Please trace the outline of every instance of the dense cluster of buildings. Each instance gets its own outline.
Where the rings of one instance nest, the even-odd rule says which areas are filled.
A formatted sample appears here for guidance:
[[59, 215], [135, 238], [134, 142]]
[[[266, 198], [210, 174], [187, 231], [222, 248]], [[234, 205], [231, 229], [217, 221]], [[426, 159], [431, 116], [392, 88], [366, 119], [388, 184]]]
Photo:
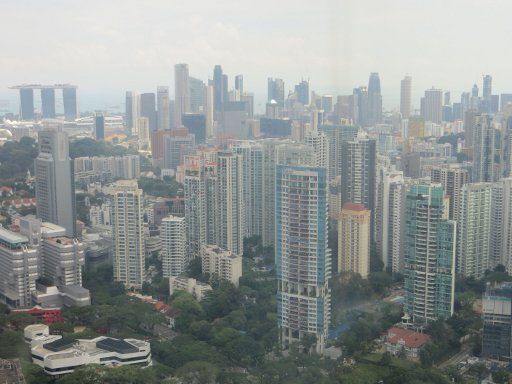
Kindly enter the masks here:
[[[106, 199], [90, 206], [88, 236], [92, 238], [95, 230], [110, 237], [115, 280], [139, 290], [152, 272], [146, 269], [146, 258], [156, 255], [161, 259], [163, 276], [170, 279], [170, 291], [185, 290], [201, 300], [212, 287], [183, 276], [191, 260], [201, 258], [202, 273], [238, 284], [242, 273], [244, 238], [257, 236], [275, 251], [279, 335], [284, 347], [313, 334], [318, 352], [323, 352], [330, 324], [331, 290], [328, 282], [334, 273], [356, 273], [365, 278], [373, 271], [382, 269], [405, 277], [404, 328], [389, 334], [390, 351], [404, 344], [415, 358], [425, 339], [417, 340], [411, 330], [422, 330], [434, 320], [450, 318], [454, 311], [455, 274], [478, 278], [500, 263], [512, 273], [512, 96], [492, 94], [492, 78], [484, 75], [482, 96], [477, 86], [461, 95], [461, 102], [452, 102], [450, 93], [434, 88], [426, 90], [417, 109], [412, 108], [412, 77], [406, 76], [400, 83], [400, 111], [383, 112], [379, 73], [371, 73], [367, 86], [358, 86], [350, 95], [320, 95], [310, 90], [309, 81], [303, 80], [287, 93], [283, 79], [268, 78], [268, 98], [263, 116], [254, 112], [254, 97], [244, 89], [243, 76], [237, 75], [232, 89], [220, 64], [214, 67], [213, 78], [206, 83], [189, 75], [188, 64], [175, 64], [174, 98], [167, 87], [158, 87], [156, 93], [126, 92], [125, 132], [147, 162], [160, 170], [159, 178], [173, 177], [182, 184], [183, 197], [168, 199], [149, 198], [136, 183], [141, 174], [140, 156], [69, 158], [67, 136], [61, 128], [49, 127], [39, 133], [39, 153], [35, 165], [37, 218], [65, 228], [63, 235], [42, 238], [36, 245], [26, 233], [0, 232], [4, 251], [26, 261], [17, 281], [9, 282], [1, 292], [12, 306], [25, 306], [31, 303], [37, 277], [46, 276], [58, 287], [79, 286], [81, 235], [77, 229], [74, 182], [96, 183]], [[74, 260], [67, 271], [59, 273], [58, 260]], [[96, 139], [102, 139], [101, 115], [95, 117]], [[497, 310], [491, 294], [483, 300], [493, 300], [494, 309], [484, 304], [484, 311]], [[328, 235], [334, 233], [334, 248], [329, 248]]]

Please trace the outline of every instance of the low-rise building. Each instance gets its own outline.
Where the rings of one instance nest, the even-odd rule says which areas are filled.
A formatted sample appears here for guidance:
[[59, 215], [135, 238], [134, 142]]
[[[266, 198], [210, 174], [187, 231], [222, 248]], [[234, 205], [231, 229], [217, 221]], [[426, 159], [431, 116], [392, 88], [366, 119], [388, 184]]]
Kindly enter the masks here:
[[430, 336], [425, 334], [406, 329], [396, 327], [392, 327], [387, 332], [384, 338], [384, 343], [387, 351], [396, 356], [402, 353], [409, 359], [415, 360], [419, 358], [419, 351], [431, 340]]
[[116, 339], [103, 336], [92, 339], [76, 339], [58, 338], [52, 337], [51, 341], [37, 345], [31, 348], [31, 354], [33, 363], [39, 365], [49, 375], [55, 376], [73, 372], [74, 370], [89, 364], [97, 364], [107, 366], [114, 366], [138, 364], [146, 366], [151, 365], [151, 352], [149, 342], [136, 339]]
[[212, 291], [212, 287], [208, 284], [203, 283], [193, 278], [189, 278], [181, 276], [174, 276], [169, 278], [169, 289], [170, 295], [179, 290], [185, 291], [191, 294], [199, 301], [203, 299], [208, 293]]
[[212, 275], [217, 275], [220, 279], [227, 280], [237, 286], [239, 285], [239, 280], [242, 275], [242, 257], [236, 255], [231, 252], [214, 245], [203, 245], [201, 248], [201, 252], [202, 272], [211, 274]]

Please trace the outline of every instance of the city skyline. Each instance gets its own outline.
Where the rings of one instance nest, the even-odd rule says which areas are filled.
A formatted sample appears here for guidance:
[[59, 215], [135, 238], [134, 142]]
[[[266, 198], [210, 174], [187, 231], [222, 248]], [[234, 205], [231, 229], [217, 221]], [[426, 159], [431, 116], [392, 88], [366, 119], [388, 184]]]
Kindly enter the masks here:
[[[506, 77], [508, 60], [497, 39], [491, 39], [492, 26], [496, 24], [509, 28], [505, 18], [512, 6], [502, 1], [486, 5], [493, 18], [481, 17], [478, 4], [456, 1], [446, 4], [439, 1], [404, 7], [397, 2], [327, 3], [315, 5], [304, 2], [261, 5], [260, 9], [248, 11], [248, 5], [225, 2], [213, 4], [178, 5], [157, 1], [141, 6], [116, 2], [68, 5], [62, 8], [62, 1], [54, 1], [43, 6], [31, 1], [4, 5], [5, 22], [0, 29], [6, 31], [17, 30], [15, 13], [23, 12], [27, 27], [19, 32], [25, 44], [15, 44], [15, 40], [5, 41], [5, 48], [10, 54], [0, 59], [5, 75], [0, 75], [0, 100], [9, 100], [9, 109], [17, 110], [16, 96], [6, 88], [19, 82], [73, 82], [80, 87], [80, 106], [82, 110], [100, 109], [122, 103], [124, 91], [132, 89], [142, 92], [154, 91], [158, 85], [173, 86], [173, 65], [181, 62], [189, 64], [191, 75], [205, 80], [212, 76], [211, 70], [215, 64], [221, 64], [232, 85], [237, 74], [244, 74], [244, 90], [256, 93], [256, 111], [264, 109], [267, 77], [283, 78], [287, 91], [303, 79], [311, 79], [311, 88], [320, 93], [349, 94], [353, 88], [366, 83], [370, 72], [380, 72], [384, 107], [388, 109], [399, 105], [400, 81], [407, 73], [413, 77], [412, 101], [415, 108], [419, 108], [419, 98], [425, 89], [432, 87], [450, 90], [454, 96], [469, 90], [474, 83], [481, 84], [483, 74], [492, 74], [495, 93], [500, 93], [512, 88], [512, 84]], [[61, 12], [51, 29], [43, 28], [42, 23], [56, 10]], [[482, 58], [480, 40], [495, 58], [489, 63]], [[452, 45], [450, 37], [463, 31], [465, 38]], [[40, 47], [31, 43], [36, 35], [48, 43]], [[188, 31], [185, 39], [173, 39], [181, 29]], [[462, 60], [471, 55], [472, 66], [460, 66]], [[88, 13], [92, 5], [98, 12]]]

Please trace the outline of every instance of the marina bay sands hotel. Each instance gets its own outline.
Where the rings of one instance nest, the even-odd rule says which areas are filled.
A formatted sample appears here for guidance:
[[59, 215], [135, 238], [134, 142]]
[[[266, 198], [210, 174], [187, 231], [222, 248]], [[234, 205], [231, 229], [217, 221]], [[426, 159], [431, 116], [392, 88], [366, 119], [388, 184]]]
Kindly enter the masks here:
[[40, 90], [41, 94], [42, 112], [42, 118], [56, 118], [55, 97], [55, 90], [62, 90], [64, 113], [65, 119], [71, 121], [77, 119], [77, 105], [76, 92], [77, 86], [68, 84], [43, 85], [37, 84], [25, 84], [9, 87], [9, 89], [19, 90], [20, 100], [20, 120], [34, 120], [35, 116], [34, 109], [34, 90]]

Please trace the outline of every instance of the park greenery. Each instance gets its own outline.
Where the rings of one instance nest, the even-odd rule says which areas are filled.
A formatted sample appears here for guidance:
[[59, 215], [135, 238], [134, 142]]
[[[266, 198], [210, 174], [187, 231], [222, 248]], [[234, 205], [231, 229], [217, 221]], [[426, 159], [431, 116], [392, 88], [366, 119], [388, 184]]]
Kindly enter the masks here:
[[17, 180], [25, 180], [28, 170], [32, 174], [34, 174], [34, 160], [38, 154], [38, 148], [34, 139], [27, 137], [23, 137], [18, 141], [9, 141], [0, 147], [0, 180], [3, 185], [10, 185]]
[[79, 157], [108, 156], [121, 156], [131, 154], [137, 154], [136, 150], [120, 145], [115, 145], [109, 142], [101, 140], [95, 140], [91, 138], [79, 138], [81, 139], [70, 140], [69, 147], [69, 154], [72, 159]]

